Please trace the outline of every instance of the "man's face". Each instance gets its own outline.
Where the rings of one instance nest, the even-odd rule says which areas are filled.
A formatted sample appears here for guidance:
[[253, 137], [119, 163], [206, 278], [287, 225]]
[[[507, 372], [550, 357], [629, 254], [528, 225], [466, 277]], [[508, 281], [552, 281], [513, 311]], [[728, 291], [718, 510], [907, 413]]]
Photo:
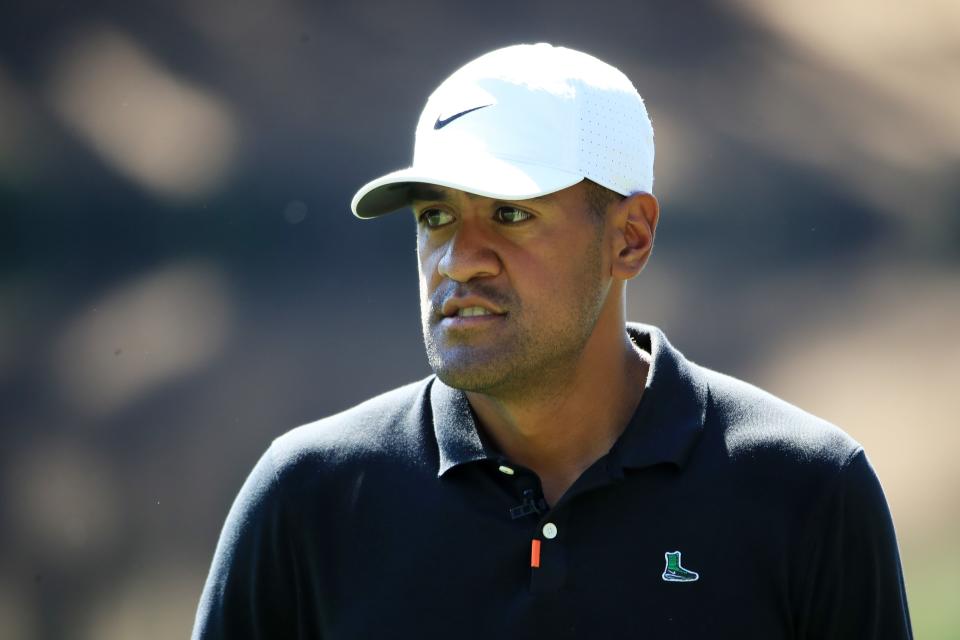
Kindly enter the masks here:
[[586, 203], [584, 182], [556, 193], [532, 200], [501, 201], [438, 187], [418, 187], [413, 209], [417, 219], [422, 321], [426, 351], [431, 368], [446, 384], [460, 389], [500, 396], [523, 395], [525, 390], [571, 370], [595, 327], [610, 286], [603, 248], [603, 224], [595, 219]]

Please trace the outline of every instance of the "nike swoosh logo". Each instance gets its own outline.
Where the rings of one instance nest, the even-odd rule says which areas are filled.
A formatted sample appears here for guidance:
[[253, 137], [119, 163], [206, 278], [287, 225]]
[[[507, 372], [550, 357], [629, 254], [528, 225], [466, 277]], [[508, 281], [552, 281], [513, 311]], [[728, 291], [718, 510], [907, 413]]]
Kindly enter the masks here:
[[433, 128], [437, 130], [441, 129], [455, 120], [471, 112], [491, 106], [493, 104], [488, 104], [471, 108], [453, 115], [445, 119], [442, 119], [438, 116]]

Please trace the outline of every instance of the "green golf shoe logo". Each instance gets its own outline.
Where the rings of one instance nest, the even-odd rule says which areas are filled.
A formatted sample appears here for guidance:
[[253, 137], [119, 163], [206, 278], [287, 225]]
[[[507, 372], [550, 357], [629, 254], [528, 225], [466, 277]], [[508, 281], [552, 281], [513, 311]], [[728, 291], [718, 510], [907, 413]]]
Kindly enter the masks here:
[[681, 551], [665, 552], [666, 565], [662, 575], [663, 580], [669, 582], [693, 582], [698, 580], [699, 576], [697, 572], [691, 571], [685, 568], [681, 564]]

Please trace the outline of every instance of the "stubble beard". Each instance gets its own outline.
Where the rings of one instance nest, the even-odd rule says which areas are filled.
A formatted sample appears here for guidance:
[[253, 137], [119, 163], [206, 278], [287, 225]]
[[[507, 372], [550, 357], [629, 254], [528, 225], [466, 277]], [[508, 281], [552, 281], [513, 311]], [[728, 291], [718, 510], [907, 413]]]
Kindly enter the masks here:
[[583, 260], [584, 270], [577, 277], [567, 312], [558, 325], [555, 318], [542, 320], [540, 324], [525, 315], [522, 303], [513, 297], [504, 306], [509, 310], [505, 322], [510, 324], [491, 342], [488, 337], [482, 347], [463, 340], [444, 345], [439, 323], [434, 323], [429, 299], [421, 291], [422, 328], [428, 363], [439, 379], [449, 386], [465, 391], [481, 393], [502, 399], [549, 395], [564, 387], [563, 382], [574, 375], [576, 364], [593, 332], [601, 311], [604, 296], [600, 266], [599, 243], [593, 243]]

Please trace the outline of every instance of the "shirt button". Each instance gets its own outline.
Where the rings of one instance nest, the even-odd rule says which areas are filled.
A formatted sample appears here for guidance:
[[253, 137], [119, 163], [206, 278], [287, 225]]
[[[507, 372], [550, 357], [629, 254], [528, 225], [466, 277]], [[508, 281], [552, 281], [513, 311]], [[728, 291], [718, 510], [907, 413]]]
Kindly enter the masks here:
[[554, 539], [558, 533], [558, 529], [556, 525], [552, 522], [548, 522], [543, 526], [542, 530], [543, 536], [547, 539]]
[[501, 465], [500, 467], [499, 465], [499, 471], [507, 475], [514, 475], [515, 472], [514, 469], [505, 465]]

